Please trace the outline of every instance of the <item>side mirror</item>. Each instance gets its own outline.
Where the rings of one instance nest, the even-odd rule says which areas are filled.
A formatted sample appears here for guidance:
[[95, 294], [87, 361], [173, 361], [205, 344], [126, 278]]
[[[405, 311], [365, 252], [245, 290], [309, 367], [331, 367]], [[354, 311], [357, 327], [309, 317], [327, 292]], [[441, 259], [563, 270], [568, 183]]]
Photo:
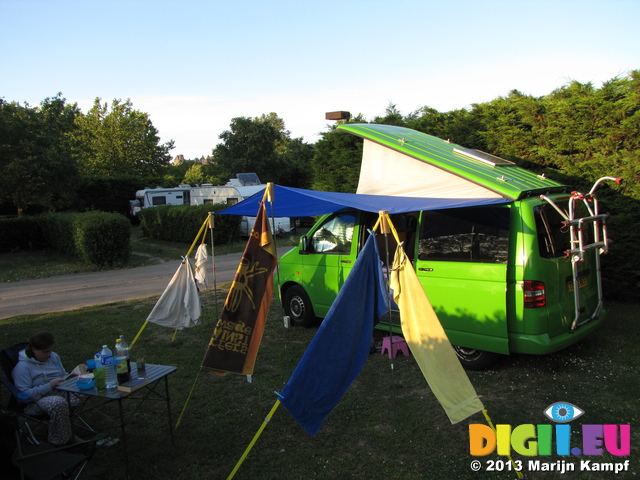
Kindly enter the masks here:
[[301, 248], [299, 253], [302, 254], [308, 254], [308, 239], [306, 235], [302, 235], [300, 239]]

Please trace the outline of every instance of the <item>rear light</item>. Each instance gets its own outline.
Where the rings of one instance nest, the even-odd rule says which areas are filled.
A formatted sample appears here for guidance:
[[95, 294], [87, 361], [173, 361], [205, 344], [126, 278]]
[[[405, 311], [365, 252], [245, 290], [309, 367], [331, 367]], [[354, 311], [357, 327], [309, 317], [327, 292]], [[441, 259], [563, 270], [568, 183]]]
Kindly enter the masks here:
[[545, 286], [544, 282], [536, 281], [524, 281], [524, 308], [538, 308], [546, 306], [546, 295]]

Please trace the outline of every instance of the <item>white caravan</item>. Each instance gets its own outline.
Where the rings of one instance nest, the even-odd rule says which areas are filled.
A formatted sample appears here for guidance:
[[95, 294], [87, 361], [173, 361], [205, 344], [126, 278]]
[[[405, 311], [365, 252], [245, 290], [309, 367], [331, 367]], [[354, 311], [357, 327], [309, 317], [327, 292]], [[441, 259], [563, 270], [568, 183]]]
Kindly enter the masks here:
[[191, 186], [187, 184], [182, 184], [177, 187], [163, 188], [165, 187], [147, 188], [136, 191], [136, 200], [130, 200], [130, 215], [135, 218], [142, 208], [164, 205], [190, 205], [190, 198]]
[[[235, 179], [231, 179], [226, 185], [216, 186], [204, 184], [198, 187], [192, 187], [190, 194], [190, 205], [216, 204], [221, 203], [229, 206], [234, 205], [247, 198], [266, 189], [266, 184], [261, 184], [256, 174], [237, 174]], [[291, 230], [289, 217], [277, 217], [269, 221], [275, 234], [288, 232]], [[242, 216], [241, 221], [240, 231], [242, 236], [249, 236], [255, 222], [255, 217]]]

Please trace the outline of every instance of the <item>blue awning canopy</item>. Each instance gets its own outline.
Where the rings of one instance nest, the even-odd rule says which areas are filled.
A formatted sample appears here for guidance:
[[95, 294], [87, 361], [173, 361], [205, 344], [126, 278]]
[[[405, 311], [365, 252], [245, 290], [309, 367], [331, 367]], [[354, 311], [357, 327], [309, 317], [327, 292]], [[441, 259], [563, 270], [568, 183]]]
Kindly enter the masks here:
[[[267, 211], [270, 216], [281, 217], [292, 217], [313, 216], [331, 213], [346, 208], [351, 208], [376, 213], [382, 210], [386, 210], [391, 214], [403, 213], [424, 210], [434, 210], [510, 203], [510, 200], [502, 198], [419, 198], [316, 191], [274, 185], [273, 203], [267, 203]], [[254, 216], [258, 213], [259, 202], [263, 199], [264, 189], [241, 202], [216, 213], [247, 216]]]

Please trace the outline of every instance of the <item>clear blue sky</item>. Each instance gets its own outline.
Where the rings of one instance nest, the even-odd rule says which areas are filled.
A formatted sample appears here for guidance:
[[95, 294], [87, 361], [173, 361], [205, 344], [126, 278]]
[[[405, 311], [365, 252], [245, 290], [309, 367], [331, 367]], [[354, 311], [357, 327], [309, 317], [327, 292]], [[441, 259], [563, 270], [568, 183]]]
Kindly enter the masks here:
[[148, 113], [163, 142], [173, 138], [176, 147], [170, 154], [192, 158], [209, 154], [234, 117], [277, 112], [293, 135], [314, 143], [326, 128], [325, 112], [344, 109], [372, 120], [392, 102], [405, 115], [425, 105], [444, 112], [507, 95], [513, 88], [535, 96], [547, 94], [573, 80], [600, 85], [604, 81], [640, 68], [640, 0], [515, 0], [505, 1], [475, 0], [325, 0], [184, 0], [180, 1], [148, 0], [0, 0], [0, 49], [1, 57], [0, 98], [36, 105], [61, 91], [69, 103], [76, 103], [86, 113], [97, 96], [106, 101], [131, 98], [134, 108]]

